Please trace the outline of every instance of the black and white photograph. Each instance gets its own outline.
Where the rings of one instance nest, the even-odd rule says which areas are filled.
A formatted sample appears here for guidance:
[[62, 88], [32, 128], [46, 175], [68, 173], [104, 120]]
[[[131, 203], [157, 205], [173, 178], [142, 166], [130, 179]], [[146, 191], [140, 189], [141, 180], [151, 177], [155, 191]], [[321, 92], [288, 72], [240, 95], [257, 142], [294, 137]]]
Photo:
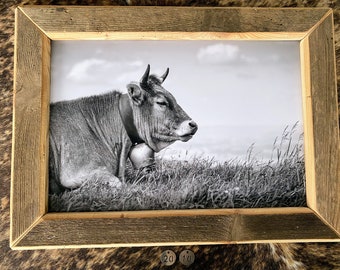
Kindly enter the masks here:
[[298, 41], [236, 41], [228, 40], [156, 41], [133, 40], [129, 41], [52, 41], [49, 145], [49, 212], [114, 211], [145, 210], [293, 207], [305, 206], [305, 170], [300, 50]]

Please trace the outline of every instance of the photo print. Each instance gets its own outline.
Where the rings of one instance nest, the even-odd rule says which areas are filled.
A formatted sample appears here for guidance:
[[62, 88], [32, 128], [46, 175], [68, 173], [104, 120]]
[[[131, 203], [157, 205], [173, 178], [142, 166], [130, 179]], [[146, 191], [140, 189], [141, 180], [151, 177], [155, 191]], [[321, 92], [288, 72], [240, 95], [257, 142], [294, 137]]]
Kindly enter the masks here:
[[305, 170], [304, 166], [302, 98], [299, 43], [295, 41], [244, 41], [211, 40], [205, 41], [52, 41], [49, 191], [49, 211], [112, 211], [158, 209], [237, 208], [282, 207], [305, 206]]

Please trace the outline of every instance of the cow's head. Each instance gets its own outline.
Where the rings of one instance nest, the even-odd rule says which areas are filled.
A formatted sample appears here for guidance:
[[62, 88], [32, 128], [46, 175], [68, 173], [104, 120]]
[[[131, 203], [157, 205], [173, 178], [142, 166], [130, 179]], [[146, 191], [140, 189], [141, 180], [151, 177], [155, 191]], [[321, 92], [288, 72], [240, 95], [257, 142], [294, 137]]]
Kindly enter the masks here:
[[169, 70], [168, 68], [162, 76], [150, 75], [150, 65], [148, 65], [147, 69], [139, 82], [132, 82], [127, 85], [128, 93], [132, 107], [135, 125], [140, 136], [150, 148], [157, 152], [169, 145], [178, 140], [183, 141], [189, 141], [196, 132], [198, 128], [197, 124], [193, 121], [177, 103], [175, 98], [166, 90], [161, 86], [168, 74]]

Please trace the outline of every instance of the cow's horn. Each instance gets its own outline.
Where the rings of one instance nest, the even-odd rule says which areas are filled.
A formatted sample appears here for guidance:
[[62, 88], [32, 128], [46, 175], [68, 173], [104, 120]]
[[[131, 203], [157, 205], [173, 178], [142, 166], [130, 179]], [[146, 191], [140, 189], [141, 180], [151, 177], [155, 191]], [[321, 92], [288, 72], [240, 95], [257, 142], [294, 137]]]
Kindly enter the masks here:
[[142, 78], [141, 79], [141, 84], [146, 85], [147, 85], [148, 80], [149, 76], [150, 69], [150, 65], [148, 64], [147, 68]]
[[161, 81], [162, 84], [164, 81], [167, 77], [169, 73], [169, 69], [168, 67], [164, 74], [160, 77]]

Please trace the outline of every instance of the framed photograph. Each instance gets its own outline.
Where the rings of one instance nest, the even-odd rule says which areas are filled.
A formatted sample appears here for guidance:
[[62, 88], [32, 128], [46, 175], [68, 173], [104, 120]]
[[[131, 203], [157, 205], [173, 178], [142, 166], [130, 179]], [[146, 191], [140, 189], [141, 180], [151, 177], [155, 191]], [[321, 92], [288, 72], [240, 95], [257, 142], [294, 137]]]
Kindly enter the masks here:
[[[302, 106], [299, 43], [295, 41], [258, 41], [202, 40], [102, 41], [53, 41], [51, 54], [50, 125], [49, 210], [54, 212], [195, 209], [289, 207], [306, 206], [303, 143]], [[124, 149], [124, 137], [129, 141], [123, 167], [125, 172], [121, 174], [114, 161], [120, 154], [120, 149], [113, 149], [114, 145], [121, 144]], [[134, 133], [129, 129], [130, 121], [124, 114], [124, 100], [130, 101], [134, 120], [141, 119], [141, 124]], [[140, 105], [134, 101], [131, 86], [146, 91], [143, 95], [146, 100]], [[149, 78], [147, 91], [141, 85], [142, 77]], [[153, 76], [162, 78], [162, 83], [152, 84]], [[108, 90], [114, 84], [119, 90]]]
[[119, 7], [23, 6], [16, 9], [14, 109], [11, 202], [11, 248], [17, 249], [207, 244], [320, 241], [339, 241], [340, 225], [339, 136], [332, 9], [179, 8], [175, 7]]

